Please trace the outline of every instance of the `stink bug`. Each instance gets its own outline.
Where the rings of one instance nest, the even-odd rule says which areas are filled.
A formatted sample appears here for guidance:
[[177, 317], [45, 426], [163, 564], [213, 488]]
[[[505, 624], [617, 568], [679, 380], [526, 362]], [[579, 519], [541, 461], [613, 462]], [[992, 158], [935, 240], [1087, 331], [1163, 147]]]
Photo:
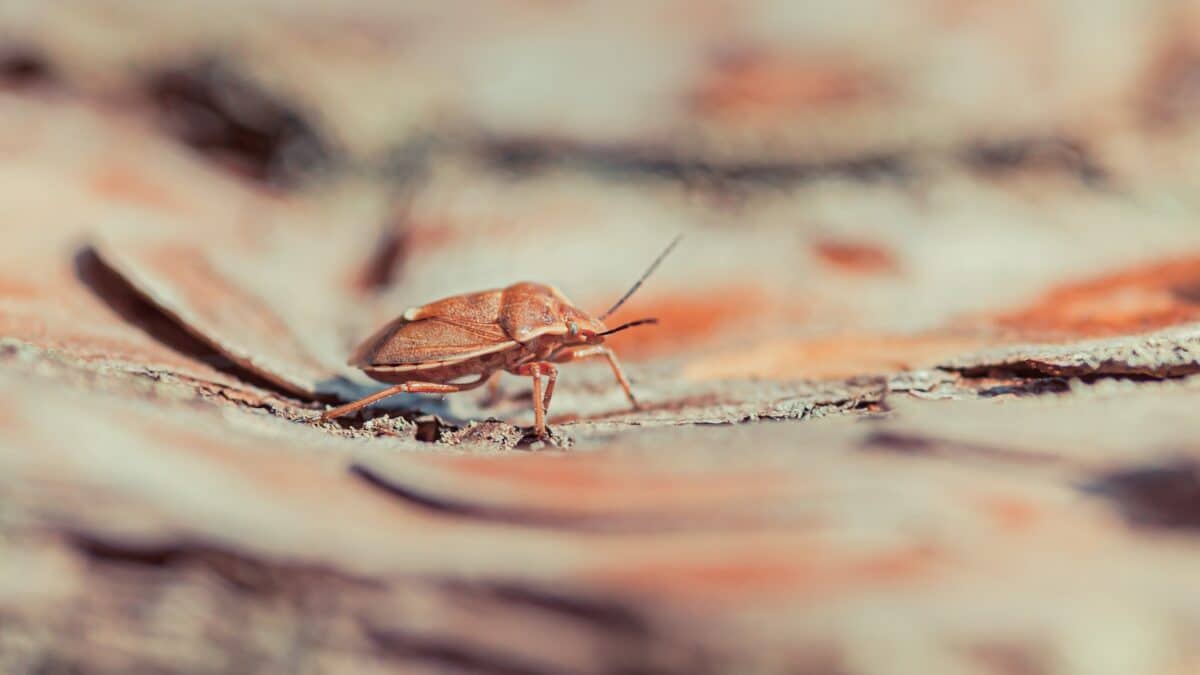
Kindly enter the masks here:
[[[602, 321], [618, 309], [641, 285], [680, 241], [676, 236], [632, 287], [598, 319], [579, 309], [554, 287], [531, 282], [519, 282], [507, 287], [449, 297], [407, 311], [375, 332], [354, 350], [348, 362], [375, 380], [395, 385], [364, 398], [326, 411], [320, 419], [327, 420], [345, 415], [388, 397], [404, 392], [446, 394], [474, 389], [489, 381], [500, 370], [532, 378], [536, 434], [546, 437], [545, 415], [550, 404], [558, 374], [556, 364], [594, 357], [605, 358], [634, 409], [639, 406], [613, 351], [604, 344], [604, 336], [636, 326], [657, 323], [655, 318], [640, 319], [609, 329]], [[476, 378], [463, 382], [456, 381], [472, 375]], [[543, 393], [542, 376], [548, 378]]]

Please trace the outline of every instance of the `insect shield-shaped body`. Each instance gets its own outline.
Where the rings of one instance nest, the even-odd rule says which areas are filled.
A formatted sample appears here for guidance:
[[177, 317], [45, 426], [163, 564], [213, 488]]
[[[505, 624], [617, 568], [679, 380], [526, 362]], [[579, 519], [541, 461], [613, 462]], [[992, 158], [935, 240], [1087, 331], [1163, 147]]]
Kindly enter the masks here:
[[557, 364], [588, 358], [605, 358], [633, 407], [638, 404], [615, 355], [604, 343], [604, 336], [638, 325], [656, 323], [656, 319], [642, 319], [610, 329], [601, 321], [623, 304], [676, 245], [676, 237], [632, 288], [599, 319], [575, 307], [561, 292], [551, 286], [525, 281], [504, 288], [454, 296], [409, 310], [371, 335], [353, 353], [348, 364], [364, 371], [370, 378], [395, 385], [362, 399], [327, 411], [320, 417], [325, 420], [348, 414], [379, 400], [403, 392], [446, 394], [477, 388], [499, 371], [532, 377], [536, 434], [546, 436], [545, 420], [558, 376]]

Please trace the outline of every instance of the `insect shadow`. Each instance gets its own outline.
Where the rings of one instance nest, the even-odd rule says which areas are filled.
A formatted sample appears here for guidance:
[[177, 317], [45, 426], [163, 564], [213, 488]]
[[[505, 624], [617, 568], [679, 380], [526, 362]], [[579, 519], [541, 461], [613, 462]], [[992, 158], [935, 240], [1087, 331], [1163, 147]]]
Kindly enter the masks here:
[[[448, 402], [443, 399], [417, 394], [402, 393], [390, 397], [374, 406], [364, 408], [351, 415], [329, 419], [342, 428], [360, 428], [369, 421], [382, 417], [397, 416], [412, 421], [424, 416], [435, 415], [446, 423], [455, 426], [466, 426], [467, 420], [457, 416], [451, 412]], [[339, 376], [319, 381], [316, 386], [318, 391], [329, 394], [331, 398], [351, 399], [369, 395], [388, 388], [359, 383], [343, 376]]]

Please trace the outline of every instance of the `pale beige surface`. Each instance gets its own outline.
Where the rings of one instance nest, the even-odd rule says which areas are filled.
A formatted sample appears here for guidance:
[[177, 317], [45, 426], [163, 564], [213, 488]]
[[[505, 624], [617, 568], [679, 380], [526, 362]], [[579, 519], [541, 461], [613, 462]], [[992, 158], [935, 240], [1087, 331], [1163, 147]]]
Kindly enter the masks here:
[[[0, 673], [773, 672], [867, 675], [1187, 674], [1197, 669], [1200, 400], [1200, 205], [1195, 201], [1193, 3], [950, 2], [788, 3], [481, 3], [467, 16], [422, 3], [252, 3], [204, 12], [156, 3], [15, 2], [0, 5], [0, 29], [49, 65], [47, 79], [0, 82], [0, 558]], [[603, 364], [564, 365], [545, 443], [532, 437], [528, 379], [504, 375], [497, 402], [478, 391], [445, 398], [404, 396], [339, 422], [317, 422], [318, 411], [377, 386], [343, 363], [357, 341], [408, 307], [452, 294], [529, 279], [554, 284], [589, 311], [607, 307], [676, 233], [684, 242], [613, 321], [656, 315], [662, 323], [612, 338], [645, 409], [632, 412]], [[225, 77], [224, 130], [199, 153], [179, 141], [214, 118], [170, 116], [150, 83], [165, 68], [203, 99], [204, 77]], [[307, 174], [274, 133], [322, 141], [327, 163]], [[219, 51], [226, 71], [186, 66]]]

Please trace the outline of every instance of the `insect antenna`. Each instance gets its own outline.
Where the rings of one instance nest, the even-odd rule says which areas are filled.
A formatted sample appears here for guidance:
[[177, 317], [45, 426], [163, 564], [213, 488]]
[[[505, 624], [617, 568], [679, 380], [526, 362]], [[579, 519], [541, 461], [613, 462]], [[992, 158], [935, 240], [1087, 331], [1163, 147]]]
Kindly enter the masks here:
[[658, 318], [645, 318], [626, 323], [597, 334], [599, 336], [609, 335], [626, 329], [641, 325], [652, 324], [658, 324]]
[[[682, 238], [682, 234], [676, 236], [650, 265], [642, 275], [624, 295], [612, 306], [598, 318], [602, 320], [611, 315], [627, 301], [640, 287], [643, 283], [656, 269], [665, 258], [676, 246]], [[610, 333], [614, 331], [607, 331]]]

